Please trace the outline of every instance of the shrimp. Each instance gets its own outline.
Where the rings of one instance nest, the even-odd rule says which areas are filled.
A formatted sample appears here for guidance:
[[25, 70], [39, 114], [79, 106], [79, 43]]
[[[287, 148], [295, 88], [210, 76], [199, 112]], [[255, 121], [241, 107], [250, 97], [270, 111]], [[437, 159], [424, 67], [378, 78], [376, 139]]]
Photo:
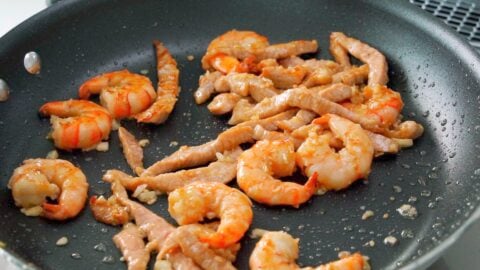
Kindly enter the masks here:
[[265, 98], [274, 96], [278, 94], [278, 91], [275, 89], [274, 84], [271, 80], [267, 78], [259, 77], [253, 74], [241, 73], [231, 73], [217, 79], [215, 83], [215, 87], [216, 91], [220, 92], [224, 92], [229, 91], [237, 94], [244, 97], [251, 95], [254, 100], [258, 102]]
[[215, 91], [215, 87], [214, 84], [216, 80], [222, 76], [222, 73], [217, 71], [211, 72], [207, 71], [205, 74], [200, 76], [199, 81], [199, 86], [197, 90], [195, 91], [194, 96], [195, 101], [197, 104], [201, 104], [207, 101], [210, 97]]
[[159, 41], [155, 40], [154, 45], [156, 50], [157, 72], [158, 79], [156, 100], [145, 110], [135, 115], [134, 116], [137, 122], [146, 123], [160, 124], [166, 121], [166, 120], [173, 110], [177, 100], [180, 91], [179, 84], [179, 72], [176, 61], [171, 55], [166, 47]]
[[147, 77], [129, 72], [128, 70], [120, 70], [95, 76], [82, 84], [79, 89], [79, 95], [80, 99], [88, 99], [91, 94], [100, 94], [100, 103], [109, 111], [113, 118], [118, 119], [127, 118], [145, 110], [152, 104], [155, 99], [156, 95], [151, 82]]
[[384, 55], [374, 48], [356, 39], [347, 36], [340, 32], [332, 32], [330, 36], [330, 50], [335, 59], [342, 65], [348, 67], [350, 66], [349, 58], [347, 52], [347, 51], [355, 57], [367, 64], [369, 68], [368, 81], [368, 85], [373, 86], [377, 84], [386, 85], [388, 81], [388, 64]]
[[222, 248], [233, 244], [240, 240], [250, 225], [253, 217], [252, 204], [246, 195], [236, 189], [229, 187], [224, 184], [212, 182], [196, 182], [175, 190], [169, 194], [168, 199], [169, 205], [168, 210], [172, 217], [181, 225], [191, 224], [201, 221], [206, 217], [212, 218], [215, 217], [220, 217], [220, 224], [216, 232], [212, 233], [205, 232], [199, 236], [199, 240], [206, 243], [215, 248]]
[[330, 136], [311, 132], [305, 142], [301, 145], [297, 151], [297, 163], [302, 169], [305, 174], [309, 177], [317, 173], [317, 177], [319, 186], [328, 190], [332, 189], [339, 190], [347, 187], [356, 180], [367, 176], [370, 172], [374, 151], [373, 145], [368, 135], [361, 127], [361, 126], [339, 116], [331, 114], [327, 114], [315, 120], [313, 123], [328, 126], [332, 133], [343, 141], [344, 148], [338, 151], [329, 146]]
[[231, 151], [227, 151], [223, 156], [219, 154], [220, 158], [215, 162], [210, 163], [207, 167], [203, 167], [187, 170], [183, 170], [171, 173], [166, 173], [155, 176], [149, 176], [133, 177], [117, 170], [109, 170], [103, 175], [103, 180], [108, 182], [119, 181], [127, 190], [134, 191], [141, 185], [146, 185], [148, 189], [160, 192], [171, 192], [176, 189], [197, 181], [206, 182], [218, 182], [226, 184], [235, 178], [236, 174], [237, 157], [241, 154], [242, 150], [238, 147]]
[[143, 240], [144, 236], [140, 229], [136, 225], [129, 223], [123, 227], [122, 231], [118, 233], [113, 237], [113, 241], [117, 247], [121, 250], [123, 257], [127, 262], [128, 270], [146, 270], [150, 257], [150, 255], [146, 248]]
[[274, 176], [281, 177], [292, 175], [296, 168], [294, 146], [292, 142], [287, 140], [264, 140], [258, 142], [251, 148], [245, 151], [239, 158], [237, 173], [237, 182], [239, 186], [249, 197], [258, 202], [270, 205], [290, 205], [296, 207], [305, 202], [315, 193], [317, 179], [314, 173], [304, 185], [291, 182], [283, 182], [274, 178]]
[[404, 105], [400, 94], [384, 85], [378, 85], [372, 86], [367, 86], [363, 88], [362, 95], [364, 99], [363, 103], [354, 103], [346, 102], [341, 105], [356, 113], [377, 123], [377, 128], [371, 131], [379, 131], [386, 130], [398, 121], [400, 113]]
[[89, 201], [90, 207], [92, 211], [94, 217], [97, 221], [114, 226], [121, 224], [125, 224], [130, 220], [128, 209], [120, 204], [117, 200], [116, 196], [110, 196], [107, 200], [102, 196], [98, 197], [96, 196], [92, 196]]
[[206, 53], [202, 60], [202, 67], [206, 70], [210, 70], [214, 69], [226, 74], [233, 72], [248, 72], [255, 70], [255, 61], [270, 58], [280, 59], [307, 53], [312, 53], [318, 51], [318, 45], [316, 41], [300, 40], [280, 44], [270, 45], [266, 37], [251, 31], [243, 31], [231, 30], [214, 39], [209, 45]]
[[[175, 228], [165, 220], [140, 204], [130, 200], [124, 187], [118, 182], [114, 181], [111, 186], [114, 196], [116, 196], [120, 203], [127, 207], [140, 230], [146, 234], [148, 241], [147, 250], [153, 250], [160, 251], [167, 236], [175, 230]], [[171, 255], [168, 259], [173, 265], [175, 269], [185, 269], [200, 270], [191, 259], [181, 253], [178, 252]], [[156, 264], [162, 260], [157, 256]]]
[[299, 251], [298, 244], [299, 240], [294, 238], [289, 234], [282, 231], [278, 231], [276, 232], [267, 232], [262, 236], [260, 240], [256, 245], [250, 257], [249, 261], [250, 269], [255, 270], [265, 270], [269, 269], [288, 270], [301, 270], [299, 269], [310, 270], [369, 270], [370, 268], [368, 260], [359, 253], [357, 253], [344, 257], [339, 260], [312, 268], [313, 267], [300, 268], [295, 262], [298, 257]]
[[[197, 236], [205, 231], [211, 233], [215, 232], [204, 225], [196, 224], [191, 224], [178, 227], [174, 232], [169, 235], [162, 250], [160, 251], [159, 256], [162, 257], [173, 250], [180, 248], [185, 255], [191, 258], [204, 269], [214, 270], [219, 269], [236, 269], [228, 258], [222, 256], [225, 252], [223, 251], [229, 251], [232, 249], [219, 249], [215, 250], [209, 247], [207, 244], [200, 242]], [[239, 245], [239, 244], [233, 244], [233, 253]]]
[[213, 98], [213, 99], [209, 104], [207, 107], [210, 112], [215, 115], [222, 115], [232, 111], [237, 103], [243, 98], [239, 95], [234, 93], [221, 93]]
[[[65, 220], [77, 216], [84, 206], [87, 198], [88, 183], [85, 176], [81, 170], [68, 161], [59, 159], [28, 159], [23, 162], [23, 165], [15, 169], [12, 176], [9, 181], [8, 186], [11, 190], [16, 205], [21, 208], [22, 212], [27, 215], [39, 215], [49, 219], [60, 220]], [[56, 203], [48, 202], [47, 197], [58, 202]]]
[[223, 34], [211, 41], [205, 54], [202, 59], [202, 67], [206, 70], [215, 69], [224, 73], [228, 73], [231, 71], [238, 70], [240, 63], [238, 59], [242, 60], [251, 57], [255, 57], [263, 53], [264, 49], [269, 45], [267, 38], [252, 31], [242, 31], [232, 30]]
[[43, 105], [39, 110], [42, 115], [52, 116], [50, 121], [54, 132], [50, 133], [56, 147], [65, 150], [81, 149], [85, 150], [89, 150], [99, 143], [103, 140], [108, 138], [112, 127], [112, 119], [109, 113], [102, 107], [90, 101], [76, 100], [59, 101], [49, 102]]
[[129, 165], [136, 174], [140, 175], [144, 169], [143, 166], [143, 150], [133, 135], [121, 126], [118, 130], [118, 134], [123, 150], [124, 155]]

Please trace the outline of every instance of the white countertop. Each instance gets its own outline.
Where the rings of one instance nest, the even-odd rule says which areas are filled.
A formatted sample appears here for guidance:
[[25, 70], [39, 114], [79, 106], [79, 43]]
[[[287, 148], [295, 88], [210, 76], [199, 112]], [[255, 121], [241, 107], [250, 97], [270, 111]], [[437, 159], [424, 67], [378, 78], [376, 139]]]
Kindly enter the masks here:
[[[449, 249], [444, 256], [440, 259], [431, 267], [427, 270], [433, 270], [480, 269], [480, 221], [478, 221], [462, 236], [460, 240]], [[0, 0], [0, 37], [27, 18], [47, 7], [48, 0]], [[0, 265], [2, 270], [19, 270], [13, 265], [5, 261], [5, 257], [0, 256]]]

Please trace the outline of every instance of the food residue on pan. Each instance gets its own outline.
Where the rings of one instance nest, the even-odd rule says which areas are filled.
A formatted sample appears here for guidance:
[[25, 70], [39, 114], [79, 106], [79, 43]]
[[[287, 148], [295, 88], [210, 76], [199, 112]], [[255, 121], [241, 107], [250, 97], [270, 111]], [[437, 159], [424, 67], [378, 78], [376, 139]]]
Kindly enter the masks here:
[[398, 239], [395, 237], [390, 235], [390, 236], [385, 237], [383, 242], [384, 242], [385, 245], [392, 246], [396, 245], [398, 243]]
[[64, 246], [68, 244], [68, 242], [69, 242], [67, 237], [64, 236], [60, 238], [56, 241], [56, 245], [59, 246]]
[[415, 219], [418, 215], [417, 209], [413, 206], [409, 204], [404, 204], [397, 208], [397, 212], [403, 217], [410, 219]]
[[[147, 75], [146, 68], [138, 74], [125, 70], [103, 73], [85, 81], [78, 90], [79, 99], [47, 102], [40, 109], [40, 114], [51, 117], [52, 130], [51, 135], [56, 148], [68, 151], [85, 150], [109, 151], [109, 133], [118, 131], [125, 158], [136, 176], [116, 170], [108, 170], [102, 179], [110, 183], [113, 195], [107, 199], [103, 196], [90, 198], [90, 206], [97, 221], [114, 226], [124, 226], [113, 239], [129, 269], [146, 269], [152, 252], [158, 253], [154, 267], [182, 267], [186, 269], [233, 269], [241, 239], [248, 230], [253, 218], [252, 200], [261, 204], [298, 208], [322, 194], [349, 188], [352, 183], [367, 178], [377, 157], [386, 154], [397, 154], [404, 148], [413, 146], [413, 141], [423, 134], [423, 126], [402, 116], [403, 102], [400, 93], [388, 87], [388, 67], [385, 55], [368, 44], [339, 32], [330, 33], [330, 49], [334, 60], [308, 58], [304, 56], [318, 51], [317, 40], [297, 40], [271, 45], [266, 37], [254, 32], [231, 30], [212, 40], [200, 62], [205, 72], [199, 79], [199, 86], [192, 97], [197, 104], [210, 102], [206, 108], [214, 115], [230, 115], [229, 127], [212, 140], [201, 145], [180, 147], [177, 151], [146, 168], [143, 164], [143, 149], [150, 139], [137, 140], [130, 132], [120, 126], [120, 119], [133, 119], [142, 124], [163, 124], [174, 109], [180, 91], [178, 63], [160, 41], [154, 41], [158, 81], [156, 90]], [[84, 208], [88, 184], [80, 168], [58, 158], [58, 152], [54, 150], [47, 154], [48, 159], [27, 160], [14, 173], [9, 183], [16, 204], [26, 214], [61, 220], [73, 218]], [[259, 239], [249, 261], [251, 269], [277, 268], [272, 256], [296, 266], [300, 241], [289, 234], [290, 227], [283, 224], [283, 231], [252, 230], [250, 237]], [[369, 259], [361, 254], [344, 251], [338, 254], [340, 259], [319, 267], [334, 267], [355, 266], [359, 269], [369, 268]], [[168, 193], [168, 211], [180, 226], [176, 227], [131, 198], [147, 204], [154, 204], [162, 193]], [[404, 204], [395, 210], [403, 217], [413, 219], [419, 214], [412, 204]], [[40, 71], [39, 55], [31, 54], [24, 66], [34, 74]], [[361, 205], [362, 221], [374, 217], [374, 212]], [[399, 240], [390, 234], [383, 239], [384, 245], [395, 246]], [[283, 177], [292, 176], [296, 170], [303, 175], [298, 181], [284, 181]], [[68, 245], [68, 237], [62, 237], [55, 242], [57, 246]], [[405, 229], [401, 233], [402, 238], [413, 238], [413, 231]], [[101, 263], [114, 263], [114, 257], [105, 254]], [[88, 100], [91, 95], [100, 95], [100, 105]], [[375, 240], [368, 240], [363, 247], [375, 247]], [[402, 193], [402, 187], [393, 184], [393, 192]], [[352, 64], [350, 56], [360, 59], [360, 65]], [[228, 185], [235, 178], [239, 189]], [[176, 147], [179, 143], [172, 139], [168, 147]], [[29, 180], [36, 185], [33, 190], [26, 186]], [[80, 259], [81, 255], [75, 251], [70, 257]], [[93, 249], [104, 252], [104, 248], [98, 244]], [[194, 55], [187, 55], [187, 61], [195, 61]], [[355, 228], [348, 224], [343, 230], [351, 231]], [[390, 214], [384, 213], [381, 218], [387, 219]], [[306, 225], [298, 225], [297, 229], [302, 230]], [[192, 113], [182, 113], [190, 119]], [[389, 201], [397, 201], [391, 195]]]

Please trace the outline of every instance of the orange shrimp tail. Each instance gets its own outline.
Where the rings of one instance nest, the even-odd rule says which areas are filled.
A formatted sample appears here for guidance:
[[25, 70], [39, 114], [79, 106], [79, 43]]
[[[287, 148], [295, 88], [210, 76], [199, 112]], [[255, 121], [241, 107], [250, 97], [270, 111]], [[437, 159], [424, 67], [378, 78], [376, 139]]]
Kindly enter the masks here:
[[317, 183], [318, 173], [316, 172], [315, 171], [312, 175], [304, 185], [304, 186], [309, 193], [313, 195], [317, 190], [318, 182]]

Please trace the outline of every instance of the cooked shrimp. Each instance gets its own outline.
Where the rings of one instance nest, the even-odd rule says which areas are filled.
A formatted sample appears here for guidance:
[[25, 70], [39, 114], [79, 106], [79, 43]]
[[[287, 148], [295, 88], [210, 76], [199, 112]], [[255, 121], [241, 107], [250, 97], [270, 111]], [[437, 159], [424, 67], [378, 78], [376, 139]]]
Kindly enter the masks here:
[[161, 257], [179, 247], [185, 255], [191, 258], [200, 266], [204, 269], [214, 270], [219, 269], [236, 269], [228, 259], [217, 253], [217, 251], [210, 248], [207, 244], [200, 242], [197, 236], [206, 231], [210, 233], [214, 233], [214, 231], [210, 230], [205, 226], [199, 224], [183, 225], [176, 229], [173, 233], [169, 235], [164, 246], [158, 255]]
[[210, 163], [207, 167], [203, 167], [187, 170], [183, 170], [171, 173], [166, 173], [155, 176], [147, 176], [133, 177], [117, 170], [109, 170], [103, 175], [103, 180], [108, 182], [119, 181], [127, 190], [134, 191], [141, 185], [146, 185], [149, 190], [167, 193], [191, 183], [196, 182], [218, 182], [226, 184], [235, 178], [236, 174], [237, 158], [242, 153], [241, 149], [237, 147], [234, 150], [225, 152], [218, 161]]
[[329, 146], [330, 136], [319, 134], [312, 132], [306, 140], [297, 151], [297, 163], [302, 169], [305, 174], [309, 177], [317, 173], [318, 184], [323, 188], [328, 190], [332, 189], [339, 190], [347, 187], [356, 180], [367, 176], [370, 172], [374, 151], [373, 145], [366, 132], [357, 124], [336, 115], [331, 114], [327, 114], [313, 121], [314, 123], [328, 126], [332, 133], [343, 141], [344, 148], [338, 151]]
[[159, 41], [154, 41], [154, 45], [156, 50], [157, 70], [157, 75], [158, 79], [156, 100], [146, 110], [142, 110], [134, 116], [137, 122], [159, 124], [164, 123], [173, 110], [177, 100], [180, 91], [179, 84], [179, 72], [176, 61], [171, 55], [166, 47]]
[[[68, 161], [59, 159], [28, 159], [23, 162], [23, 165], [15, 169], [12, 176], [9, 181], [8, 186], [11, 190], [16, 205], [22, 208], [22, 212], [28, 215], [40, 215], [48, 219], [61, 220], [72, 218], [78, 215], [83, 208], [87, 197], [88, 183], [85, 176], [81, 170]], [[58, 202], [56, 203], [48, 202], [47, 197]]]
[[131, 117], [136, 114], [143, 111], [149, 107], [155, 99], [156, 95], [151, 82], [147, 77], [129, 72], [128, 70], [120, 70], [99, 75], [88, 80], [81, 85], [79, 89], [79, 97], [82, 99], [88, 99], [91, 94], [100, 94], [100, 102], [110, 113], [115, 119], [119, 119]]
[[320, 114], [322, 113], [342, 110], [341, 113], [345, 113], [350, 115], [354, 115], [340, 105], [333, 102], [335, 102], [344, 100], [350, 97], [352, 92], [350, 87], [342, 84], [335, 84], [321, 91], [317, 91], [313, 89], [307, 89], [303, 87], [290, 89], [278, 95], [265, 99], [249, 110], [243, 111], [243, 114], [235, 109], [233, 112], [228, 124], [235, 124], [254, 118], [264, 118], [281, 112], [293, 107], [298, 107], [304, 109], [311, 110]]
[[249, 263], [252, 270], [264, 270], [268, 269], [283, 270], [298, 270], [302, 269], [307, 270], [365, 270], [370, 269], [367, 259], [358, 253], [342, 258], [339, 260], [312, 268], [313, 267], [300, 268], [295, 262], [298, 257], [299, 250], [298, 245], [299, 240], [294, 238], [289, 234], [282, 231], [275, 232], [269, 232], [265, 233], [255, 247], [250, 257]]
[[123, 152], [128, 164], [137, 175], [140, 175], [144, 169], [143, 166], [143, 150], [133, 135], [121, 126], [118, 130], [118, 134], [123, 150]]
[[123, 227], [122, 231], [118, 233], [113, 237], [113, 241], [117, 247], [121, 250], [123, 257], [126, 261], [128, 266], [128, 270], [146, 270], [150, 257], [150, 255], [145, 246], [143, 239], [144, 237], [140, 229], [136, 225], [129, 223]]
[[238, 190], [227, 186], [224, 184], [212, 182], [196, 182], [181, 188], [177, 189], [170, 193], [168, 199], [169, 205], [168, 210], [172, 217], [181, 225], [191, 224], [201, 221], [206, 217], [212, 218], [215, 217], [220, 217], [220, 224], [216, 232], [212, 233], [205, 232], [199, 236], [200, 241], [207, 243], [213, 247], [219, 248], [226, 247], [235, 243], [240, 240], [248, 229], [252, 221], [253, 216], [252, 205], [247, 196]]
[[[388, 81], [388, 65], [385, 56], [376, 49], [356, 39], [347, 36], [340, 32], [334, 32], [330, 34], [331, 52], [339, 63], [346, 66], [349, 66], [349, 58], [345, 51], [347, 51], [355, 57], [367, 64], [369, 68], [368, 85], [373, 86], [377, 84], [386, 85]], [[342, 48], [338, 48], [339, 45]]]
[[102, 107], [90, 101], [78, 100], [69, 100], [65, 101], [59, 101], [49, 102], [43, 105], [39, 110], [42, 115], [52, 116], [51, 121], [53, 131], [51, 135], [57, 148], [68, 150], [79, 149], [88, 150], [92, 148], [103, 140], [108, 138], [111, 130], [112, 123], [112, 119], [109, 113]]
[[232, 30], [223, 34], [211, 41], [205, 54], [202, 59], [202, 67], [206, 70], [210, 70], [213, 68], [224, 73], [228, 73], [238, 68], [239, 63], [238, 59], [242, 60], [253, 56], [257, 56], [263, 53], [264, 49], [269, 45], [267, 38], [251, 31], [242, 31]]
[[300, 55], [308, 53], [315, 53], [318, 49], [318, 44], [316, 40], [298, 40], [289, 42], [271, 45], [265, 48], [261, 56], [262, 59], [272, 58], [275, 59], [280, 59]]
[[282, 66], [278, 65], [279, 66], [268, 66], [261, 69], [261, 76], [262, 76], [271, 80], [276, 88], [287, 89], [298, 86], [303, 80], [307, 73], [307, 69], [305, 67], [301, 66], [290, 67], [286, 68]]
[[207, 163], [216, 159], [216, 153], [222, 153], [226, 151], [231, 150], [243, 143], [250, 142], [252, 141], [253, 129], [251, 126], [243, 126], [233, 127], [219, 134], [217, 139], [198, 146], [188, 147], [190, 146], [184, 146], [172, 154], [157, 162], [144, 171], [141, 176], [153, 176], [183, 168], [199, 166]]
[[217, 71], [212, 72], [208, 71], [205, 74], [200, 76], [199, 81], [199, 86], [197, 90], [195, 91], [194, 95], [195, 101], [197, 104], [201, 104], [207, 101], [210, 97], [215, 91], [215, 87], [214, 84], [216, 80], [222, 76], [222, 73]]
[[251, 95], [254, 100], [258, 102], [265, 98], [274, 96], [278, 94], [278, 92], [275, 88], [273, 83], [270, 79], [257, 76], [253, 74], [241, 73], [231, 73], [225, 76], [222, 76], [216, 80], [215, 85], [216, 91], [220, 92], [224, 92], [229, 91], [237, 94], [244, 97], [250, 95]]
[[296, 168], [294, 146], [291, 141], [283, 140], [278, 140], [270, 141], [268, 140], [258, 141], [252, 148], [247, 150], [239, 157], [237, 177], [237, 182], [239, 186], [249, 197], [258, 202], [269, 205], [290, 205], [296, 207], [305, 202], [315, 193], [317, 180], [315, 174], [303, 185], [291, 182], [284, 182], [273, 177], [282, 177], [292, 175]]
[[92, 196], [89, 201], [90, 207], [92, 211], [94, 217], [97, 221], [114, 226], [121, 224], [126, 224], [129, 220], [129, 216], [128, 209], [120, 204], [117, 200], [116, 196], [110, 196], [107, 201], [103, 196]]
[[[130, 200], [125, 189], [119, 182], [116, 181], [112, 183], [112, 191], [119, 201], [128, 208], [130, 213], [133, 217], [138, 227], [146, 234], [148, 241], [147, 249], [159, 252], [161, 249], [167, 236], [175, 230], [175, 228], [165, 220], [140, 204]], [[192, 260], [180, 252], [171, 254], [168, 259], [173, 265], [175, 269], [190, 269], [194, 270], [199, 269]], [[157, 257], [157, 262], [162, 259]]]
[[209, 104], [207, 107], [210, 112], [215, 115], [222, 115], [230, 112], [234, 109], [235, 105], [243, 98], [239, 95], [234, 93], [221, 93], [213, 98], [213, 99]]
[[364, 86], [362, 93], [364, 99], [364, 103], [343, 103], [342, 105], [354, 112], [377, 123], [378, 130], [371, 130], [374, 131], [386, 130], [398, 121], [399, 116], [404, 104], [399, 93], [391, 89], [384, 85]]

